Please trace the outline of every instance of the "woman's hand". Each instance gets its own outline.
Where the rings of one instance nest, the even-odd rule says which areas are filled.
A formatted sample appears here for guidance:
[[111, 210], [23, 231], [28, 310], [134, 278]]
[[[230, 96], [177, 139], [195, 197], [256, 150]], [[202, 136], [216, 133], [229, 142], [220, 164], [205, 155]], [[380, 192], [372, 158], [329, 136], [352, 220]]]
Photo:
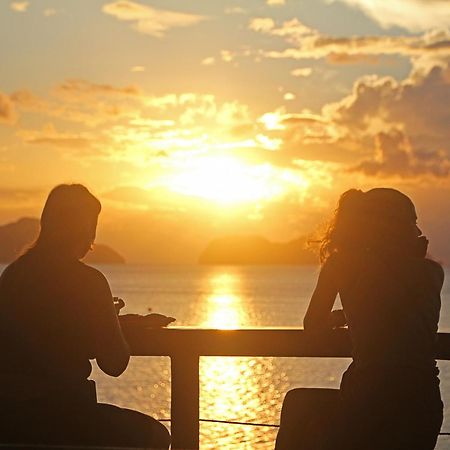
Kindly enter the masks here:
[[124, 300], [118, 297], [113, 297], [113, 301], [114, 305], [117, 315], [119, 315], [120, 311], [125, 305], [125, 304]]
[[134, 323], [141, 326], [154, 327], [154, 328], [167, 327], [168, 325], [176, 320], [175, 318], [156, 313], [146, 314], [148, 315], [131, 314], [119, 315], [120, 322], [124, 324], [129, 324]]

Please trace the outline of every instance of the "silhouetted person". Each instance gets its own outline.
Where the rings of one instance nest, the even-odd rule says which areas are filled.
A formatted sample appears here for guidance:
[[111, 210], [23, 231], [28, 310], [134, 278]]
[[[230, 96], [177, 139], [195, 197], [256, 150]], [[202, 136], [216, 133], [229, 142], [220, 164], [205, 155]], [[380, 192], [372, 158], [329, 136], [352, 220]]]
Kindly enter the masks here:
[[[440, 308], [440, 294], [444, 277], [443, 269], [439, 264], [425, 257], [428, 242], [415, 223], [417, 219], [414, 205], [408, 197], [396, 190], [379, 188], [364, 192], [352, 189], [341, 196], [333, 221], [322, 242], [321, 249], [322, 268], [304, 320], [304, 329], [313, 340], [330, 328], [348, 323], [353, 349], [353, 362], [343, 375], [340, 390], [324, 389], [298, 389], [288, 392], [283, 405], [280, 430], [277, 439], [276, 450], [432, 450], [435, 446], [443, 416], [435, 354], [435, 346]], [[338, 293], [343, 306], [343, 312], [331, 311]]]
[[170, 438], [165, 427], [153, 418], [140, 413], [97, 402], [94, 382], [87, 379], [92, 371], [89, 359], [95, 358], [99, 366], [106, 374], [117, 377], [126, 369], [131, 354], [122, 334], [108, 283], [99, 271], [80, 262], [92, 245], [96, 234], [97, 219], [101, 209], [99, 201], [82, 185], [59, 185], [51, 191], [41, 215], [41, 232], [34, 246], [5, 269], [0, 279], [0, 353], [2, 360], [0, 371], [0, 443], [69, 444], [163, 448], [169, 448]]

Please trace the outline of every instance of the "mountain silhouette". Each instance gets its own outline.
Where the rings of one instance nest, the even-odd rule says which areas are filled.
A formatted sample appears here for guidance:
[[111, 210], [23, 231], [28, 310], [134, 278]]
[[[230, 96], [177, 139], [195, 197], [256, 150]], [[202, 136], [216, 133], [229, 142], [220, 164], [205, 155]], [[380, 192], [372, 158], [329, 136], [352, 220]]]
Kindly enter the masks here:
[[215, 239], [209, 243], [200, 255], [199, 260], [200, 264], [268, 264], [296, 264], [300, 265], [315, 264], [319, 262], [318, 256], [315, 252], [308, 248], [307, 238], [303, 237], [287, 242], [272, 242], [263, 237], [254, 235], [239, 235], [237, 236], [227, 236]]
[[[22, 218], [14, 222], [0, 226], [0, 263], [9, 263], [13, 261], [29, 247], [34, 242], [38, 235], [40, 229], [39, 220], [35, 218]], [[110, 264], [121, 264], [125, 263], [125, 259], [118, 253], [107, 245], [99, 244], [95, 244], [93, 251], [89, 252], [84, 261], [88, 263], [97, 264], [105, 263]]]

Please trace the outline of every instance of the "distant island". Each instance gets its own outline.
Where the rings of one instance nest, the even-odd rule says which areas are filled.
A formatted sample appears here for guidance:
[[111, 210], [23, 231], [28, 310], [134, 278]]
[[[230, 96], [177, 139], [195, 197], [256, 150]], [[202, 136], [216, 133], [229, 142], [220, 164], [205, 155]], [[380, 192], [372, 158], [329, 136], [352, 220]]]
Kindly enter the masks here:
[[[38, 218], [22, 218], [17, 221], [0, 226], [0, 263], [9, 263], [13, 261], [28, 247], [34, 242], [38, 235], [40, 227]], [[125, 260], [121, 255], [107, 245], [100, 244], [96, 244], [93, 251], [89, 252], [84, 261], [93, 264], [124, 264]]]
[[287, 242], [282, 243], [278, 242], [272, 242], [260, 236], [250, 235], [239, 235], [237, 236], [228, 236], [215, 239], [208, 244], [199, 257], [199, 264], [229, 264], [248, 265], [253, 264], [257, 265], [270, 264], [292, 264], [301, 265], [318, 264], [319, 261], [317, 253], [308, 248], [307, 239], [303, 237]]

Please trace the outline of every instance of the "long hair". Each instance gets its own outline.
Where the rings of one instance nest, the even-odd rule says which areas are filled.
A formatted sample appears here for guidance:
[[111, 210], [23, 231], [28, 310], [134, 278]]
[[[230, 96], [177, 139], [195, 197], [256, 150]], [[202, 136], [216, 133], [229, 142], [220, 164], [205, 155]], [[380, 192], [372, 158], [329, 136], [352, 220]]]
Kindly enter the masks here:
[[414, 204], [406, 195], [394, 189], [386, 188], [376, 188], [365, 192], [355, 189], [351, 189], [343, 193], [340, 198], [332, 220], [321, 241], [320, 250], [320, 259], [322, 263], [332, 254], [338, 252], [366, 252], [370, 251], [407, 253], [414, 245], [417, 237], [417, 228], [414, 228], [417, 218]]
[[101, 205], [99, 201], [95, 196], [91, 194], [87, 188], [80, 184], [61, 184], [52, 189], [47, 199], [41, 215], [40, 223], [41, 227], [40, 233], [33, 248], [51, 248], [59, 250], [63, 250], [71, 248], [79, 242], [94, 240], [96, 223], [101, 209]]

